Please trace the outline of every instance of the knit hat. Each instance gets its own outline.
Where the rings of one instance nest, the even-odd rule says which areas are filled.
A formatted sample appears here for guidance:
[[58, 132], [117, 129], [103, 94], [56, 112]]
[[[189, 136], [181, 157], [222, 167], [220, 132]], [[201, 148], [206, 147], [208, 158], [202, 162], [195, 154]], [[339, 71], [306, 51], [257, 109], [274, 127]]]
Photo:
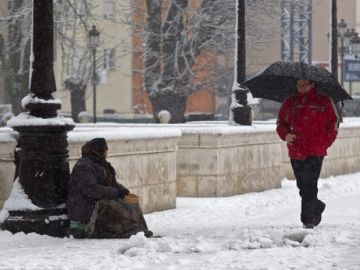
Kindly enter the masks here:
[[86, 143], [82, 148], [82, 155], [83, 157], [89, 155], [98, 157], [103, 158], [105, 158], [105, 151], [108, 150], [108, 147], [105, 139], [103, 138], [94, 138]]

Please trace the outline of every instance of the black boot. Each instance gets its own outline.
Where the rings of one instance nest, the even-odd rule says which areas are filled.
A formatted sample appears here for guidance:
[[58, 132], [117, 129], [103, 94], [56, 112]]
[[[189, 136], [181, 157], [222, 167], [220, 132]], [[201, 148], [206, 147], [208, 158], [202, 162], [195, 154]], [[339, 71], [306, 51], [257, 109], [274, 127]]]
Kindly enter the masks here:
[[325, 210], [326, 204], [320, 200], [319, 199], [317, 207], [314, 214], [314, 222], [313, 220], [314, 226], [318, 226], [319, 225], [321, 221], [321, 217], [324, 210]]

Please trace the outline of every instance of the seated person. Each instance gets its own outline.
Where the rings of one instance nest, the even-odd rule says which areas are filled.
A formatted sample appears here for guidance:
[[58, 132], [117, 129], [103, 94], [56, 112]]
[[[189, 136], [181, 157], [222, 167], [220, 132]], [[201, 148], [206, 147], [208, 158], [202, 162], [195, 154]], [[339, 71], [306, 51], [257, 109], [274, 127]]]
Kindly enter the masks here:
[[130, 191], [116, 181], [115, 172], [114, 168], [106, 160], [108, 153], [107, 141], [103, 138], [95, 138], [86, 143], [82, 148], [82, 156], [75, 165], [70, 176], [68, 197], [67, 202], [68, 217], [70, 221], [69, 235], [73, 235], [74, 238], [126, 238], [138, 232], [143, 231], [147, 237], [152, 236], [152, 232], [147, 229], [147, 226], [138, 203], [132, 204], [126, 203], [126, 198]]

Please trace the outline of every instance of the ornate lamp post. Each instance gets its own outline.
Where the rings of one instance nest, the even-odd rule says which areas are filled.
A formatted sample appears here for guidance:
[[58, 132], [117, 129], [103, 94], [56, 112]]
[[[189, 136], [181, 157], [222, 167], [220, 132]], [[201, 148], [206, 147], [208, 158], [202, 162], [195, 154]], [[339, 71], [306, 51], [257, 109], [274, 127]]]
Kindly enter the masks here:
[[93, 123], [96, 123], [96, 50], [100, 43], [100, 32], [97, 30], [95, 24], [89, 32], [89, 44], [92, 51], [93, 61]]
[[[357, 62], [358, 60], [359, 62], [360, 46], [360, 38], [356, 32], [352, 28], [353, 32], [352, 30], [353, 33], [349, 43], [350, 50], [350, 54], [352, 54]], [[349, 82], [349, 90], [351, 96], [353, 94], [352, 85], [353, 80], [351, 79]]]
[[[337, 26], [337, 31], [336, 29], [337, 37], [336, 42], [334, 43], [338, 44], [340, 41], [340, 46], [338, 47], [337, 52], [340, 56], [340, 68], [341, 72], [340, 77], [340, 82], [342, 86], [344, 83], [344, 63], [345, 55], [350, 54], [351, 52], [351, 46], [350, 41], [351, 43], [351, 38], [356, 34], [354, 29], [349, 30], [351, 29], [346, 28], [347, 26], [346, 22], [342, 18], [340, 22]], [[327, 35], [329, 39], [330, 38], [330, 34], [328, 33]], [[336, 70], [335, 75], [338, 74]]]
[[248, 89], [242, 88], [240, 84], [246, 79], [246, 57], [245, 34], [245, 0], [237, 0], [237, 9], [236, 48], [236, 59], [234, 77], [234, 82], [232, 92], [232, 100], [230, 116], [230, 120], [238, 124], [245, 125], [251, 125], [252, 121], [252, 115], [250, 106], [248, 106], [247, 97]]
[[[19, 164], [17, 164], [19, 172], [19, 181], [24, 191], [33, 204], [38, 207], [38, 210], [29, 210], [19, 209], [10, 212], [8, 219], [0, 227], [13, 232], [34, 232], [56, 236], [64, 235], [66, 224], [64, 217], [66, 210], [65, 205], [67, 194], [69, 174], [69, 165], [67, 161], [68, 154], [67, 145], [67, 132], [74, 127], [72, 119], [68, 118], [57, 117], [57, 110], [61, 108], [61, 100], [54, 100], [52, 94], [56, 89], [53, 67], [53, 0], [45, 0], [41, 1], [33, 1], [33, 26], [32, 67], [30, 87], [30, 92], [22, 101], [23, 107], [29, 111], [11, 119], [7, 124], [19, 132], [18, 147]], [[58, 218], [49, 218], [54, 216]]]
[[355, 55], [355, 58], [358, 58], [358, 56], [360, 53], [360, 36], [359, 38], [358, 33], [354, 32], [354, 33], [351, 39], [350, 38], [350, 43], [351, 53]]
[[350, 40], [354, 33], [354, 31], [350, 31], [349, 29], [346, 29], [347, 25], [344, 20], [345, 19], [341, 19], [339, 24], [338, 25], [338, 37], [340, 40], [340, 45], [339, 49], [341, 70], [341, 77], [340, 81], [342, 86], [344, 85], [344, 58], [346, 53], [349, 53], [349, 48], [348, 44]]
[[332, 0], [331, 3], [331, 31], [329, 36], [331, 45], [330, 48], [330, 55], [331, 73], [336, 77], [334, 78], [338, 78], [338, 64], [337, 53], [338, 49], [337, 38], [336, 38], [338, 34], [337, 31], [337, 0]]

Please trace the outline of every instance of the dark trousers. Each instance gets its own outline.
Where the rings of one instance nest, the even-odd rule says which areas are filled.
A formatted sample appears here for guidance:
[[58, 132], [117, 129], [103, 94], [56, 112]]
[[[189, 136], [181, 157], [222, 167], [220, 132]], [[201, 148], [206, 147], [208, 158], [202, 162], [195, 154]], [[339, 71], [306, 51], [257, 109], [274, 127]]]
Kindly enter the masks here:
[[291, 163], [299, 190], [299, 193], [302, 199], [301, 208], [301, 221], [304, 223], [312, 223], [315, 213], [321, 202], [317, 197], [318, 191], [317, 185], [320, 174], [321, 169], [324, 156], [311, 156], [303, 160], [299, 160], [291, 159]]

